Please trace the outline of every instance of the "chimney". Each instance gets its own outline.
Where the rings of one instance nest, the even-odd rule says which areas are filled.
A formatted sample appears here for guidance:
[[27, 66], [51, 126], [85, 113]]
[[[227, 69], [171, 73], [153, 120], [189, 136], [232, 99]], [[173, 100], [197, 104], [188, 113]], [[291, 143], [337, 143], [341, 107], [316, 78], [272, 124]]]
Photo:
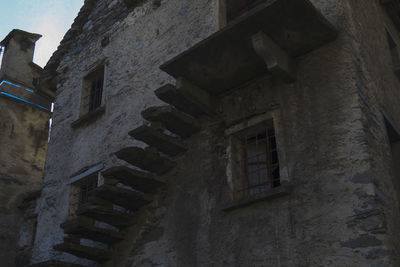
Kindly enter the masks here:
[[36, 41], [43, 36], [37, 34], [31, 33], [16, 29], [13, 29], [0, 43], [3, 48], [3, 57], [0, 72], [0, 82], [5, 80], [32, 88], [34, 88], [42, 70], [41, 67], [32, 62], [33, 58]]

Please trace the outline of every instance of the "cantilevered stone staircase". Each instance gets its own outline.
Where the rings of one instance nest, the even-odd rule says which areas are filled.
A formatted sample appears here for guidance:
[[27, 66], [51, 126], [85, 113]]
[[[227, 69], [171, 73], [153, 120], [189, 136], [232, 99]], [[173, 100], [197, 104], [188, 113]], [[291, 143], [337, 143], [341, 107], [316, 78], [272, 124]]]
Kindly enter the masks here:
[[[54, 246], [55, 250], [69, 253], [81, 258], [89, 259], [101, 264], [111, 259], [112, 245], [124, 239], [124, 229], [130, 226], [137, 211], [151, 202], [158, 189], [166, 182], [164, 176], [178, 164], [175, 157], [187, 151], [184, 140], [200, 131], [199, 117], [218, 115], [218, 96], [267, 74], [271, 75], [287, 82], [295, 82], [295, 59], [335, 39], [337, 35], [335, 28], [322, 16], [309, 0], [297, 0], [289, 1], [277, 0], [260, 4], [254, 10], [227, 27], [221, 30], [159, 67], [176, 79], [176, 85], [168, 84], [154, 91], [157, 97], [168, 105], [148, 108], [142, 112], [142, 117], [150, 123], [132, 130], [129, 135], [147, 144], [148, 148], [128, 147], [114, 153], [118, 158], [134, 166], [135, 169], [123, 166], [111, 167], [101, 173], [104, 178], [104, 184], [90, 192], [89, 201], [78, 209], [77, 218], [67, 221], [61, 225], [67, 235], [61, 244]], [[74, 267], [78, 265], [57, 261], [48, 261], [35, 266], [51, 266]], [[101, 245], [94, 247], [82, 243], [82, 239], [94, 241]], [[296, 35], [288, 36], [280, 34], [296, 29]], [[102, 222], [114, 226], [106, 229], [99, 226]], [[282, 20], [282, 17], [290, 18], [291, 25], [288, 19]]]
[[[115, 153], [118, 158], [136, 167], [132, 168], [124, 166], [111, 167], [101, 173], [104, 178], [104, 184], [90, 192], [88, 202], [82, 205], [77, 211], [77, 217], [62, 224], [61, 226], [67, 235], [63, 243], [56, 245], [53, 249], [97, 262], [101, 264], [111, 259], [111, 246], [124, 239], [124, 229], [132, 224], [132, 220], [136, 211], [150, 203], [158, 188], [165, 183], [163, 175], [171, 171], [178, 164], [173, 160], [187, 150], [183, 140], [190, 138], [194, 134], [200, 131], [200, 126], [196, 118], [211, 111], [211, 106], [207, 105], [207, 112], [193, 96], [182, 94], [182, 90], [178, 90], [175, 86], [169, 84], [155, 91], [159, 98], [175, 106], [169, 105], [150, 107], [142, 112], [142, 118], [151, 123], [139, 127], [129, 132], [130, 136], [147, 144], [147, 148], [133, 147], [124, 148]], [[37, 265], [40, 266], [76, 266], [61, 262], [52, 261], [47, 265]], [[102, 245], [94, 247], [82, 244], [82, 239], [93, 241]], [[102, 222], [114, 226], [105, 228], [99, 227]], [[202, 92], [203, 96], [209, 94]]]

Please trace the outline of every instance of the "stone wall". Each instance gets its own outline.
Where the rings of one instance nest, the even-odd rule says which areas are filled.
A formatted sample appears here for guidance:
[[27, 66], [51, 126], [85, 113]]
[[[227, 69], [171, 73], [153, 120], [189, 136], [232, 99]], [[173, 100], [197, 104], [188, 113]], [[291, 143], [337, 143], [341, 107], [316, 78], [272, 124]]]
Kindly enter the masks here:
[[[16, 257], [23, 263], [24, 260], [29, 262], [30, 249], [33, 244], [33, 237], [35, 224], [34, 207], [32, 212], [29, 208], [29, 202], [35, 199], [37, 193], [41, 188], [48, 136], [48, 129], [50, 113], [30, 105], [1, 95], [0, 100], [0, 141], [1, 145], [0, 154], [0, 259], [3, 266], [15, 266], [14, 262]], [[24, 235], [25, 241], [20, 240], [20, 232]]]
[[[394, 230], [398, 208], [392, 180], [389, 150], [380, 112], [380, 104], [397, 121], [397, 106], [395, 101], [397, 80], [388, 69], [389, 52], [378, 58], [387, 49], [383, 24], [391, 25], [379, 4], [356, 1], [314, 0], [313, 4], [338, 28], [339, 34], [337, 40], [297, 59], [297, 81], [289, 85], [269, 76], [220, 97], [221, 107], [217, 116], [201, 118], [202, 131], [185, 142], [190, 151], [177, 159], [177, 168], [165, 178], [168, 182], [166, 188], [158, 194], [152, 204], [138, 212], [135, 226], [131, 227], [126, 235], [126, 240], [113, 247], [113, 259], [105, 266], [369, 266], [398, 266], [394, 248], [398, 238]], [[162, 1], [160, 6], [153, 6], [153, 1], [145, 1], [124, 16], [116, 15], [125, 12], [122, 1], [100, 0], [91, 12], [86, 23], [59, 65], [60, 81], [57, 88], [54, 121], [50, 143], [42, 196], [38, 207], [39, 215], [33, 262], [57, 259], [93, 264], [53, 250], [53, 245], [61, 243], [64, 235], [59, 225], [65, 221], [68, 215], [70, 188], [67, 184], [69, 177], [83, 169], [101, 162], [105, 163], [106, 167], [121, 163], [111, 153], [130, 145], [144, 146], [128, 137], [128, 132], [143, 123], [139, 113], [148, 106], [161, 104], [152, 91], [172, 80], [157, 67], [217, 30], [217, 1], [197, 0], [176, 0]], [[227, 175], [228, 156], [227, 151], [228, 139], [224, 132], [230, 126], [271, 110], [279, 115], [277, 131], [281, 169], [294, 189], [289, 195], [228, 211], [222, 209], [232, 201]], [[104, 91], [104, 113], [94, 120], [72, 128], [71, 124], [79, 118], [80, 97], [83, 77], [95, 66], [106, 61], [106, 81]], [[381, 37], [371, 39], [372, 32]]]
[[[41, 200], [37, 208], [39, 212], [37, 236], [33, 256], [33, 263], [52, 258], [65, 258], [60, 253], [52, 251], [52, 246], [62, 242], [63, 232], [59, 225], [66, 220], [68, 214], [69, 188], [66, 184], [70, 176], [82, 169], [100, 162], [105, 162], [106, 166], [112, 166], [118, 160], [110, 154], [128, 145], [136, 144], [143, 145], [133, 140], [126, 134], [144, 121], [139, 113], [147, 107], [160, 103], [153, 93], [154, 89], [171, 80], [166, 74], [161, 73], [158, 67], [168, 59], [198, 42], [216, 30], [215, 22], [216, 18], [215, 2], [203, 0], [199, 1], [162, 1], [161, 7], [153, 8], [153, 1], [146, 1], [133, 9], [126, 18], [114, 20], [124, 11], [121, 7], [125, 7], [122, 1], [102, 0], [97, 3], [76, 41], [62, 60], [58, 69], [61, 73], [61, 83], [58, 85], [52, 131], [50, 140]], [[81, 87], [82, 80], [89, 70], [104, 59], [108, 61], [106, 68], [106, 80], [103, 93], [104, 97], [105, 113], [95, 121], [73, 129], [70, 125], [79, 118]], [[105, 36], [109, 38], [109, 44], [103, 48], [101, 42]], [[99, 34], [94, 33], [95, 29], [99, 29]]]

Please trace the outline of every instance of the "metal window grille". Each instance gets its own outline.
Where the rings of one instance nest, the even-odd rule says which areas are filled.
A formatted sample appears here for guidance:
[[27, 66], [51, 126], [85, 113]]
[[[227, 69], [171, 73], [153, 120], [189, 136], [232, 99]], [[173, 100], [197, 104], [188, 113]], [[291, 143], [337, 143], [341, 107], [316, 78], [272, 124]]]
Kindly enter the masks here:
[[246, 136], [242, 139], [243, 145], [243, 153], [245, 180], [245, 188], [238, 191], [242, 197], [255, 195], [267, 191], [280, 185], [279, 162], [274, 127], [272, 127], [253, 135]]
[[97, 76], [96, 79], [93, 80], [91, 84], [90, 98], [89, 101], [89, 111], [92, 111], [101, 106], [102, 95], [103, 87], [103, 81], [104, 77], [103, 76], [103, 72], [101, 72], [101, 75]]
[[83, 180], [81, 185], [80, 186], [79, 201], [79, 205], [81, 205], [87, 203], [89, 198], [89, 193], [98, 187], [98, 176], [99, 175], [95, 174]]

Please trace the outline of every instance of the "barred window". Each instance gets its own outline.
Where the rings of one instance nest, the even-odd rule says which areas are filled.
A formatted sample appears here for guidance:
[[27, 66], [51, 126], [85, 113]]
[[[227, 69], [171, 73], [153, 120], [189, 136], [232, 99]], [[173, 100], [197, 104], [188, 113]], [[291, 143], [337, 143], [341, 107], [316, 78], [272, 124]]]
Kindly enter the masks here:
[[98, 187], [98, 174], [96, 173], [90, 176], [89, 176], [81, 181], [79, 191], [79, 205], [82, 205], [88, 202], [89, 197], [89, 193]]
[[102, 65], [97, 68], [89, 74], [84, 78], [82, 91], [81, 108], [80, 112], [81, 116], [91, 112], [101, 107], [102, 103], [103, 88], [104, 82], [104, 66]]
[[91, 190], [92, 191], [98, 187], [99, 179], [99, 174], [100, 173], [96, 172], [82, 178], [75, 182], [71, 184], [70, 200], [69, 213], [72, 216], [74, 216], [77, 210], [83, 205], [87, 203], [88, 203], [90, 194]]
[[273, 119], [263, 120], [264, 116], [262, 116], [253, 121], [245, 121], [233, 126], [226, 130], [226, 133], [229, 137], [228, 155], [229, 159], [227, 169], [228, 181], [232, 190], [232, 196], [234, 200], [238, 200], [248, 198], [257, 198], [257, 195], [262, 195], [281, 185], [281, 180], [280, 165], [278, 153], [278, 144], [276, 138], [276, 134]]
[[242, 140], [242, 146], [241, 150], [244, 155], [240, 158], [244, 163], [240, 164], [244, 169], [242, 173], [244, 174], [243, 188], [240, 188], [237, 192], [239, 198], [255, 195], [269, 190], [280, 185], [279, 162], [274, 128], [272, 126], [261, 131], [245, 136]]

